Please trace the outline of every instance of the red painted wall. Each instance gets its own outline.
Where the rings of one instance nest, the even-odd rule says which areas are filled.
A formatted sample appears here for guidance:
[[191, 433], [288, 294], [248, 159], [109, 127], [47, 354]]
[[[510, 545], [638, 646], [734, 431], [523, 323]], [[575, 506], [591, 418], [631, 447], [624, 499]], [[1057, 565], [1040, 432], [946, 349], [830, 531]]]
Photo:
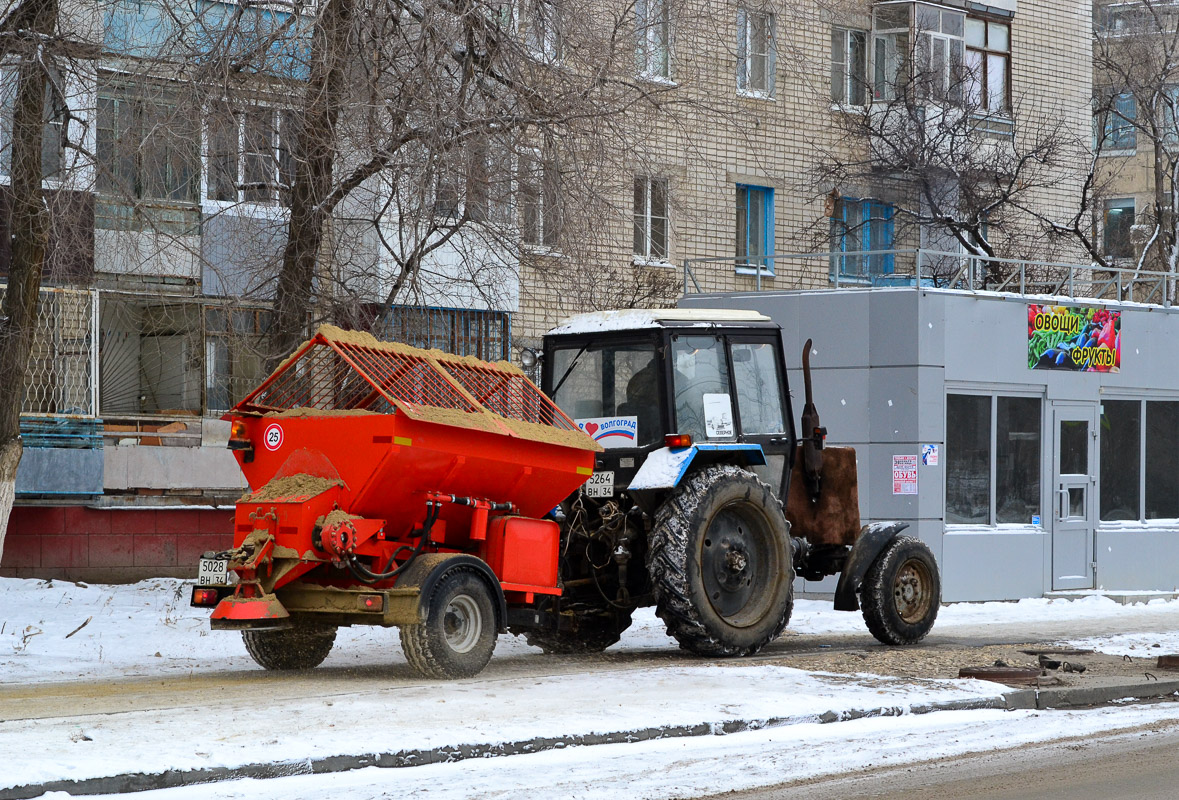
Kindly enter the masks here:
[[0, 577], [54, 578], [99, 582], [129, 582], [160, 576], [194, 577], [200, 554], [210, 550], [223, 550], [232, 547], [234, 509], [177, 509], [155, 508], [95, 509], [78, 506], [15, 506], [10, 517], [0, 569]]

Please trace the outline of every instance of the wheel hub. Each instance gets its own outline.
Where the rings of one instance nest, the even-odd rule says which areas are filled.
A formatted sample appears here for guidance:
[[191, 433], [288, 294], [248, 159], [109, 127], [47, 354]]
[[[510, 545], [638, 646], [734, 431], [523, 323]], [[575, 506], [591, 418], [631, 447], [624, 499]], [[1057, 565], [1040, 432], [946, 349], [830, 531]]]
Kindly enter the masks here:
[[717, 613], [733, 624], [741, 624], [745, 616], [750, 616], [750, 606], [757, 606], [766, 584], [773, 559], [769, 531], [733, 508], [727, 508], [718, 513], [713, 519], [702, 541], [701, 554], [701, 569], [704, 587], [709, 601]]
[[457, 653], [465, 653], [474, 648], [481, 634], [482, 628], [482, 620], [479, 608], [475, 601], [467, 595], [459, 595], [454, 597], [445, 609], [443, 620], [443, 632], [448, 648]]
[[901, 566], [894, 581], [893, 593], [897, 613], [907, 623], [914, 624], [923, 618], [928, 611], [932, 598], [930, 592], [931, 581], [924, 564], [916, 560], [910, 560]]

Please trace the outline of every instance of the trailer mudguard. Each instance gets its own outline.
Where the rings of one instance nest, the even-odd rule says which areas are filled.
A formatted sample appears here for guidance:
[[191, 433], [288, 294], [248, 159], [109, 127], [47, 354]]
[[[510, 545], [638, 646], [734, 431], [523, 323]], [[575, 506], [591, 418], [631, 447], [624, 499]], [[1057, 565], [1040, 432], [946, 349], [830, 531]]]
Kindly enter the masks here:
[[763, 449], [760, 444], [735, 442], [731, 443], [696, 443], [684, 448], [660, 448], [650, 453], [628, 486], [629, 492], [675, 488], [693, 464], [708, 465], [718, 463], [730, 463], [745, 467], [767, 464]]
[[859, 611], [858, 593], [868, 569], [888, 544], [903, 530], [910, 526], [908, 522], [876, 522], [863, 527], [841, 572], [834, 597], [834, 609], [841, 611]]
[[455, 569], [465, 569], [475, 572], [488, 584], [495, 599], [496, 617], [496, 630], [500, 633], [506, 633], [507, 609], [504, 594], [499, 580], [489, 566], [479, 558], [470, 555], [458, 553], [435, 553], [419, 555], [411, 562], [403, 575], [398, 578], [396, 588], [418, 588], [418, 620], [424, 622], [428, 611], [425, 605], [426, 599], [430, 597], [435, 586], [446, 574]]

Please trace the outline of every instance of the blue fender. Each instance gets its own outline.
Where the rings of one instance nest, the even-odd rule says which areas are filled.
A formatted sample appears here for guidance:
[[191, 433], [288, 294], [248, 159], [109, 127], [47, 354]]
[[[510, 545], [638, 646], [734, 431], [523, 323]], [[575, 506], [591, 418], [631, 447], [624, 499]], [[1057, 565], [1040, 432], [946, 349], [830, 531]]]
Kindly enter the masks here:
[[910, 526], [908, 522], [877, 522], [863, 527], [841, 572], [834, 598], [834, 609], [841, 611], [859, 611], [858, 593], [868, 569], [888, 544], [903, 530]]
[[767, 464], [763, 449], [760, 444], [734, 442], [730, 443], [701, 443], [682, 448], [661, 448], [653, 451], [649, 454], [629, 485], [627, 490], [632, 492], [675, 488], [694, 464], [737, 464], [741, 466], [758, 466]]

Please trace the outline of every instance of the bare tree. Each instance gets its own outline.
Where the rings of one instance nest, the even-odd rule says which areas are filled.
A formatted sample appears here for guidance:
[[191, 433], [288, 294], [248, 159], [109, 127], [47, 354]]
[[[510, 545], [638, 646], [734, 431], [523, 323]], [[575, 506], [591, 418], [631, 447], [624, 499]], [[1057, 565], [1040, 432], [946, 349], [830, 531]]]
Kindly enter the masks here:
[[46, 88], [58, 19], [58, 0], [22, 0], [0, 18], [0, 57], [15, 59], [20, 68], [13, 115], [11, 169], [13, 201], [11, 261], [7, 288], [0, 311], [0, 488], [0, 556], [14, 498], [16, 472], [21, 458], [20, 415], [23, 402], [26, 371], [33, 338], [40, 285], [48, 248], [49, 212], [42, 188], [42, 142]]

